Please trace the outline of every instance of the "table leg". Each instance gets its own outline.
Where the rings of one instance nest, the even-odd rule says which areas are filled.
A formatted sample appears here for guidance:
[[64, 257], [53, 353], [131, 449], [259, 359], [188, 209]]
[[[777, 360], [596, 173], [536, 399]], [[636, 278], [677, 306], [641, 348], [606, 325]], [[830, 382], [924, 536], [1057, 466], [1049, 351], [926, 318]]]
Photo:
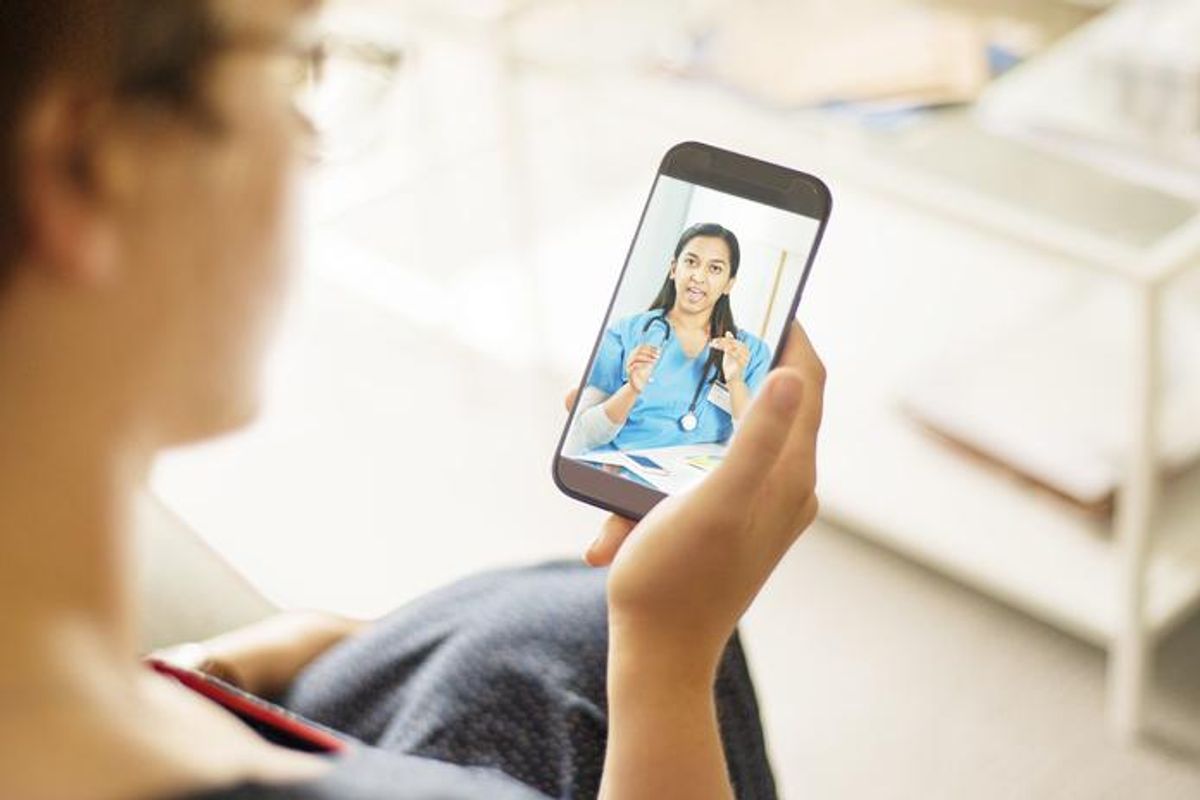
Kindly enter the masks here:
[[1108, 701], [1110, 726], [1117, 736], [1126, 741], [1136, 738], [1142, 730], [1146, 687], [1151, 666], [1154, 640], [1146, 615], [1147, 573], [1158, 492], [1158, 429], [1161, 382], [1161, 290], [1156, 284], [1137, 286], [1133, 306], [1133, 342], [1129, 389], [1130, 395], [1129, 422], [1131, 434], [1125, 481], [1119, 491], [1115, 527], [1117, 558], [1116, 626], [1110, 649]]

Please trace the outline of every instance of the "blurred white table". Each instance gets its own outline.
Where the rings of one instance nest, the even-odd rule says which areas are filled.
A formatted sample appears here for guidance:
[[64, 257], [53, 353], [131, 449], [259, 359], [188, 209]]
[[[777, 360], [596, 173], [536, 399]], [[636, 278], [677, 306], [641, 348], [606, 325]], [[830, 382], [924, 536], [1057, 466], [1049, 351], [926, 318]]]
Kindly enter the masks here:
[[[846, 464], [833, 467], [824, 505], [826, 511], [878, 540], [960, 578], [1110, 650], [1109, 712], [1113, 730], [1122, 737], [1137, 735], [1143, 723], [1143, 700], [1153, 645], [1200, 603], [1200, 476], [1194, 471], [1164, 493], [1156, 452], [1162, 388], [1162, 295], [1185, 271], [1200, 262], [1200, 209], [1191, 201], [1091, 168], [1061, 155], [987, 133], [963, 116], [948, 115], [902, 135], [845, 149], [843, 163], [850, 179], [952, 220], [1021, 245], [1015, 259], [1097, 276], [1089, 282], [1123, 287], [1134, 338], [1131, 361], [1114, 369], [1121, 391], [1129, 393], [1129, 453], [1111, 536], [1087, 519], [1000, 476], [976, 469], [898, 420], [880, 423], [860, 445], [880, 454], [871, 468]], [[1008, 274], [1016, 287], [1027, 279], [1018, 268]], [[963, 319], [964, 330], [977, 329], [983, 318]], [[946, 303], [957, 292], [946, 286], [939, 299]], [[879, 403], [868, 404], [864, 413], [879, 415]], [[900, 478], [903, 495], [890, 494]], [[978, 249], [968, 251], [977, 269]], [[1075, 278], [1082, 293], [1089, 281]]]

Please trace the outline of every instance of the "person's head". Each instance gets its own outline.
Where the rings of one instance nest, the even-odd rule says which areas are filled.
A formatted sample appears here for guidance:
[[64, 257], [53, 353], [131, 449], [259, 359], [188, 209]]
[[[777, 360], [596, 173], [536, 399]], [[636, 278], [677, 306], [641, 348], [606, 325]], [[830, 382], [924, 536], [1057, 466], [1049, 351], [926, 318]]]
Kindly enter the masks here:
[[211, 434], [244, 422], [256, 408], [259, 356], [282, 289], [289, 187], [298, 130], [288, 91], [295, 64], [288, 43], [309, 0], [7, 0], [0, 30], [0, 393], [29, 384], [60, 405], [75, 403], [80, 414], [161, 445]]
[[723, 336], [726, 331], [736, 334], [729, 296], [735, 284], [740, 260], [740, 246], [733, 232], [716, 223], [697, 223], [684, 230], [677, 242], [666, 278], [650, 309], [678, 310], [690, 314], [709, 316], [711, 336]]
[[[734, 232], [716, 223], [696, 223], [684, 230], [677, 241], [667, 277], [651, 305], [650, 310], [662, 309], [664, 313], [676, 310], [689, 314], [707, 315], [710, 338], [721, 338], [728, 332], [736, 336], [738, 332], [733, 316], [730, 295], [735, 283], [740, 261], [740, 246]], [[711, 350], [706, 371], [715, 370], [719, 380], [724, 380], [720, 351]]]

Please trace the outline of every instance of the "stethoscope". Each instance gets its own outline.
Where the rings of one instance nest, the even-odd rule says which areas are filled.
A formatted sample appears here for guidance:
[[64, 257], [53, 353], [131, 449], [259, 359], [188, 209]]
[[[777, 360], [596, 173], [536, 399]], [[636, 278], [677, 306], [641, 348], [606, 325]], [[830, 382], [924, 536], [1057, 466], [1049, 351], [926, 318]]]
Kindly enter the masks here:
[[[695, 430], [698, 425], [698, 417], [696, 413], [696, 409], [703, 390], [714, 383], [719, 373], [714, 373], [709, 377], [711, 365], [706, 364], [704, 374], [694, 390], [693, 397], [687, 411], [679, 418], [678, 423], [682, 430], [689, 432]], [[671, 335], [671, 327], [664, 314], [653, 316], [643, 324], [643, 339], [647, 344], [651, 344], [661, 350]], [[656, 323], [661, 324], [663, 331], [660, 342], [656, 335], [652, 340], [650, 330]]]

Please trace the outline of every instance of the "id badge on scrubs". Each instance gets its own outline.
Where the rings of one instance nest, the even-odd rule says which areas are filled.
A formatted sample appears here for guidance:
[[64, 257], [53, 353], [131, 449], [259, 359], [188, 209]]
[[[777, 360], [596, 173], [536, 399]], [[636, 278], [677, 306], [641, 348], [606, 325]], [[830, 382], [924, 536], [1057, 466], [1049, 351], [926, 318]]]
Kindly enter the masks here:
[[732, 408], [730, 392], [726, 386], [719, 382], [714, 382], [711, 387], [707, 396], [707, 400], [731, 416], [732, 416]]

